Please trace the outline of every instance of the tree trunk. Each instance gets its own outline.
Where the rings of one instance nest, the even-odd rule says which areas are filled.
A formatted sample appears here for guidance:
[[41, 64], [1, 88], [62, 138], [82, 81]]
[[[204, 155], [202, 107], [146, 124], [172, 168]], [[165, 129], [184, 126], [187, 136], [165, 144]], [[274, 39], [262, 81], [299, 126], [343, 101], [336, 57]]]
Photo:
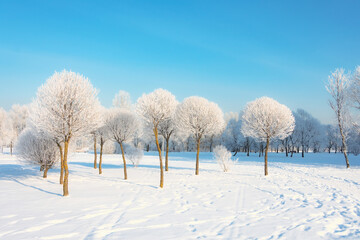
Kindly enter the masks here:
[[119, 143], [121, 148], [123, 161], [124, 169], [124, 180], [127, 180], [127, 176], [126, 163], [124, 151], [123, 147], [122, 142], [117, 142]]
[[96, 141], [96, 134], [94, 134], [94, 169], [97, 169], [97, 156]]
[[160, 188], [163, 188], [164, 182], [164, 177], [163, 168], [162, 157], [161, 150], [159, 145], [158, 136], [158, 132], [157, 127], [154, 127], [153, 132], [154, 132], [157, 148], [159, 154], [160, 168]]
[[47, 173], [49, 168], [47, 167], [44, 169], [43, 178], [47, 178]]
[[250, 151], [250, 147], [248, 145], [247, 150], [247, 156], [249, 156]]
[[69, 195], [68, 186], [68, 181], [69, 173], [67, 160], [68, 154], [68, 148], [70, 139], [66, 139], [64, 143], [64, 157], [63, 161], [64, 169], [65, 174], [64, 174], [63, 191], [63, 196], [67, 196]]
[[99, 174], [102, 174], [102, 160], [103, 148], [104, 142], [101, 138], [100, 143], [100, 153], [99, 168]]
[[265, 162], [264, 164], [265, 176], [269, 175], [268, 174], [268, 151], [270, 140], [268, 136], [266, 142], [265, 157]]
[[302, 158], [304, 158], [304, 146], [302, 146]]
[[60, 162], [61, 166], [60, 173], [60, 184], [63, 184], [64, 180], [64, 162], [63, 151], [62, 147], [60, 143], [57, 143], [60, 153]]
[[339, 122], [339, 128], [342, 139], [342, 146], [343, 152], [345, 159], [346, 163], [346, 167], [348, 168], [350, 167], [348, 158], [347, 153], [347, 149], [345, 135], [344, 135], [342, 127], [340, 121]]
[[236, 152], [232, 155], [235, 156], [237, 156], [235, 155], [239, 152], [238, 151], [234, 151]]
[[285, 147], [286, 157], [288, 157], [288, 147]]
[[165, 166], [165, 171], [168, 171], [168, 159], [169, 145], [169, 138], [164, 139], [166, 140], [166, 151]]
[[197, 148], [196, 163], [196, 169], [195, 174], [198, 175], [199, 175], [199, 161], [200, 145], [200, 137], [198, 137], [197, 140]]
[[11, 140], [10, 147], [10, 151], [12, 157], [13, 151], [13, 142]]

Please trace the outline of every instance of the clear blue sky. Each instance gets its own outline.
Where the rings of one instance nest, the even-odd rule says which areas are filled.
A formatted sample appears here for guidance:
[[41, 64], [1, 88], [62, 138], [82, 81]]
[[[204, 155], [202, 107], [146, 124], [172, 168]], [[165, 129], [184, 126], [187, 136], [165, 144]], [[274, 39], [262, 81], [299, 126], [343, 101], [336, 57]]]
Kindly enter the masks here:
[[2, 0], [0, 6], [0, 106], [8, 110], [13, 103], [26, 104], [34, 98], [37, 88], [56, 71], [67, 69], [81, 73], [89, 78], [95, 87], [100, 90], [99, 97], [104, 106], [109, 107], [115, 94], [121, 89], [130, 92], [133, 102], [143, 93], [161, 87], [173, 92], [181, 102], [186, 96], [199, 95], [218, 103], [224, 112], [240, 111], [248, 101], [266, 95], [288, 106], [293, 110], [300, 108], [307, 110], [323, 123], [330, 123], [333, 116], [327, 103], [328, 96], [324, 84], [330, 72], [340, 66], [352, 71], [360, 62], [360, 1], [205, 1], [171, 1], [31, 1]]

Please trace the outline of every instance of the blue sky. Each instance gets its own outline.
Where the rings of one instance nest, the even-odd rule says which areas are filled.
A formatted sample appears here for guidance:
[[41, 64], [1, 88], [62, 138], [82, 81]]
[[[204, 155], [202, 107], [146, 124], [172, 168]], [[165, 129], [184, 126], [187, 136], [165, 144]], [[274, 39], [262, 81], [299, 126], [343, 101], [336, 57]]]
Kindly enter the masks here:
[[81, 73], [89, 78], [95, 87], [100, 90], [99, 99], [104, 106], [110, 107], [114, 96], [120, 89], [130, 92], [133, 102], [143, 93], [162, 87], [172, 92], [180, 101], [189, 96], [199, 95], [218, 103], [224, 112], [239, 112], [247, 102], [266, 95], [294, 109], [303, 108], [324, 123], [332, 122], [333, 115], [327, 103], [328, 95], [324, 86], [330, 72], [339, 66], [352, 71], [360, 62], [360, 1], [194, 1], [15, 1], [0, 1], [0, 106], [7, 110], [15, 103], [23, 104], [31, 102], [39, 86], [56, 71], [66, 69]]

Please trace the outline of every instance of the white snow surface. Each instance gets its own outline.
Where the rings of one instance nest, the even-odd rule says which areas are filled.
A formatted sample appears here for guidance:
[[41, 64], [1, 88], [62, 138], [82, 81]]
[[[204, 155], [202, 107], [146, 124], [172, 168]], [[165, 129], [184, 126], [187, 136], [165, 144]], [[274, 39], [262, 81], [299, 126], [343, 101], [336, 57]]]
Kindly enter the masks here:
[[303, 160], [298, 153], [292, 158], [286, 158], [283, 153], [271, 153], [269, 160], [269, 176], [263, 176], [263, 159], [254, 154], [247, 158], [243, 153], [238, 155], [239, 160], [229, 173], [222, 172], [219, 166], [210, 153], [200, 153], [200, 176], [194, 176], [195, 153], [170, 153], [169, 164], [169, 172], [165, 172], [165, 184], [163, 189], [159, 189], [159, 163], [157, 152], [145, 154], [144, 158], [137, 169], [128, 164], [128, 180], [123, 180], [122, 160], [120, 155], [103, 155], [103, 174], [99, 175], [97, 170], [93, 168], [93, 155], [85, 153], [74, 153], [70, 159], [69, 197], [62, 197], [62, 188], [59, 182], [59, 169], [49, 170], [48, 179], [43, 179], [38, 167], [26, 165], [8, 154], [0, 154], [0, 239], [173, 239], [336, 239], [340, 238], [353, 239], [360, 239], [360, 157], [350, 156], [351, 169], [345, 169], [344, 155], [331, 153], [306, 154]]

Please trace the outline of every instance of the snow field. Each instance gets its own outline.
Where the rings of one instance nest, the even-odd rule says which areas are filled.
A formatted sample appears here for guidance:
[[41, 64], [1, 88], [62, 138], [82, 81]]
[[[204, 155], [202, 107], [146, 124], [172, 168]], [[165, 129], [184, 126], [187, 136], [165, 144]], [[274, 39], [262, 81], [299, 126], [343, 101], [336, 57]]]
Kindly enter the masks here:
[[[93, 155], [78, 153], [71, 156], [69, 185], [70, 197], [62, 197], [62, 187], [58, 184], [59, 169], [49, 170], [48, 179], [43, 179], [37, 167], [27, 166], [7, 154], [0, 154], [0, 203], [2, 207], [0, 211], [0, 239], [203, 239], [335, 239], [343, 237], [349, 239], [360, 239], [360, 179], [359, 158], [351, 157], [352, 168], [345, 169], [342, 154], [307, 154], [303, 160], [297, 155], [292, 159], [283, 157], [284, 154], [269, 154], [269, 176], [263, 176], [263, 158], [258, 158], [255, 154], [249, 158], [240, 153], [238, 163], [227, 173], [222, 172], [210, 153], [200, 153], [200, 175], [195, 177], [195, 153], [170, 153], [169, 172], [165, 172], [164, 190], [159, 188], [159, 174], [157, 153], [147, 153], [137, 169], [128, 164], [128, 180], [123, 180], [123, 173], [121, 155], [104, 155], [103, 174], [99, 175], [97, 169], [93, 169]], [[332, 164], [327, 166], [326, 159]]]

